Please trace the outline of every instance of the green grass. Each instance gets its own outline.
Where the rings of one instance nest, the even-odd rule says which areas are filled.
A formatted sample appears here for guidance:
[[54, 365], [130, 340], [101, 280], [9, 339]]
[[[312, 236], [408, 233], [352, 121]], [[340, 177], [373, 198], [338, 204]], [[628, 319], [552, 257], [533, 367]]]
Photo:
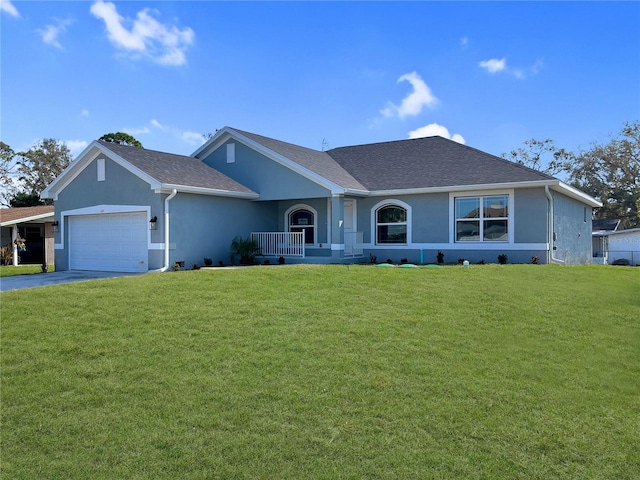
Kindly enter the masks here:
[[[0, 278], [4, 277], [20, 275], [28, 275], [32, 274], [41, 273], [41, 265], [20, 265], [18, 266], [6, 265], [4, 266], [0, 266]], [[54, 271], [54, 265], [48, 265], [48, 271], [50, 272]]]
[[2, 441], [0, 476], [7, 479], [232, 479], [405, 479], [626, 479], [639, 478], [640, 463], [640, 269], [628, 267], [566, 267], [523, 265], [406, 269], [365, 266], [285, 266], [187, 271], [88, 282], [1, 293]]

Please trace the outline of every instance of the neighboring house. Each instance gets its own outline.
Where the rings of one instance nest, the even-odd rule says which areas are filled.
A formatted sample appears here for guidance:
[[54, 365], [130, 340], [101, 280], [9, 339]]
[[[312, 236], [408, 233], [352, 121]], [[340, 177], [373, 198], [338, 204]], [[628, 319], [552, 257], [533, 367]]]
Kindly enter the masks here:
[[[9, 255], [2, 257], [3, 262], [15, 265], [22, 264], [54, 264], [54, 231], [58, 225], [53, 225], [54, 219], [54, 206], [36, 206], [32, 207], [10, 208], [0, 209], [0, 222], [1, 244], [4, 253]], [[25, 240], [26, 250], [20, 251], [15, 241], [18, 237]]]
[[592, 237], [593, 263], [604, 264], [611, 264], [620, 262], [626, 263], [625, 260], [631, 265], [640, 265], [640, 228], [636, 228], [624, 230], [617, 230], [621, 220], [594, 220]]
[[263, 257], [273, 261], [285, 256], [287, 263], [329, 263], [368, 262], [373, 255], [380, 261], [435, 263], [438, 251], [444, 252], [446, 262], [456, 262], [459, 258], [496, 263], [498, 254], [507, 254], [509, 262], [529, 262], [536, 256], [540, 262], [591, 263], [591, 213], [600, 203], [584, 193], [548, 175], [440, 137], [395, 141], [317, 151], [225, 126], [189, 157], [95, 141], [43, 192], [43, 198], [54, 198], [60, 230], [56, 235], [56, 269], [136, 271], [166, 269], [176, 262], [201, 265], [205, 257], [228, 264], [231, 240], [252, 235], [260, 244]]

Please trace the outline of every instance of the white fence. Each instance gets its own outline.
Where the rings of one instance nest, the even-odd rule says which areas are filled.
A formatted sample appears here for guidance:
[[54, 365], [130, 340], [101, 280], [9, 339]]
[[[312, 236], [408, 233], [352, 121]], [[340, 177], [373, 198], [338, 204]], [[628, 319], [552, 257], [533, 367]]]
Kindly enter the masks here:
[[270, 256], [291, 256], [304, 257], [305, 253], [304, 232], [251, 232], [252, 239], [257, 242], [259, 255]]

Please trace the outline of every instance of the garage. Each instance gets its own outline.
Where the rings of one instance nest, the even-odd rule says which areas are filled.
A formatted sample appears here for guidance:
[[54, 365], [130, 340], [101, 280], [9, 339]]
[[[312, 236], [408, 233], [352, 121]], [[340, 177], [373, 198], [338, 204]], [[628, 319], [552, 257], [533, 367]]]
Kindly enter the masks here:
[[148, 235], [147, 216], [145, 212], [130, 212], [124, 213], [69, 216], [69, 269], [74, 270], [83, 270], [125, 272], [143, 272], [148, 270]]

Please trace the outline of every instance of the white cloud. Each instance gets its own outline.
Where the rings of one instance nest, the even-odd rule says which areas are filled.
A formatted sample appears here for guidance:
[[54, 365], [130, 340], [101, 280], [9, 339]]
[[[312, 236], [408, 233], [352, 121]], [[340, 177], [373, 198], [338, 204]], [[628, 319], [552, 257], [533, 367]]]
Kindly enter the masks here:
[[435, 136], [440, 136], [444, 138], [450, 139], [458, 143], [465, 144], [466, 142], [462, 135], [458, 134], [451, 135], [448, 129], [445, 127], [436, 123], [433, 123], [409, 132], [409, 138], [411, 139]]
[[68, 140], [64, 142], [67, 147], [71, 153], [74, 159], [88, 146], [88, 142], [83, 140]]
[[[101, 0], [97, 0], [90, 8], [91, 13], [105, 22], [109, 39], [115, 47], [131, 54], [133, 58], [145, 56], [162, 65], [179, 66], [186, 63], [185, 51], [193, 43], [195, 35], [192, 29], [188, 27], [181, 30], [174, 26], [163, 25], [154, 18], [151, 14], [155, 12], [147, 8], [138, 12], [135, 20], [126, 19], [118, 14], [115, 4]], [[126, 25], [131, 25], [129, 30]]]
[[[150, 126], [174, 137], [190, 145], [202, 145], [206, 140], [202, 133], [190, 131], [185, 131], [175, 127], [161, 124], [160, 122], [153, 118], [150, 122]], [[141, 133], [151, 133], [149, 129], [145, 127], [146, 131]]]
[[62, 50], [62, 46], [58, 40], [58, 36], [63, 32], [66, 31], [67, 26], [69, 26], [75, 21], [72, 19], [62, 20], [58, 19], [54, 19], [56, 23], [55, 25], [46, 25], [44, 29], [38, 29], [37, 32], [41, 35], [43, 42], [51, 45]]
[[464, 36], [460, 39], [460, 45], [461, 47], [465, 48], [467, 47], [469, 42], [468, 37]]
[[157, 120], [153, 119], [151, 121], [151, 125], [159, 129], [164, 130], [165, 130], [165, 127], [160, 124]]
[[508, 66], [505, 58], [500, 59], [494, 59], [478, 62], [479, 67], [484, 69], [491, 74], [494, 74], [500, 72], [505, 72], [519, 79], [526, 79], [528, 74], [533, 75], [537, 75], [543, 66], [542, 60], [537, 60], [531, 67], [525, 68], [512, 68]]
[[415, 71], [403, 75], [398, 79], [398, 83], [403, 81], [407, 81], [412, 85], [413, 91], [407, 96], [403, 100], [399, 107], [390, 102], [385, 108], [380, 111], [384, 117], [389, 117], [396, 115], [400, 118], [404, 118], [408, 116], [415, 116], [419, 114], [425, 106], [432, 108], [437, 104], [438, 100], [432, 93], [429, 87]]
[[87, 118], [89, 117], [89, 111], [87, 109], [83, 109], [80, 114], [80, 117]]
[[15, 6], [14, 6], [10, 0], [0, 0], [0, 11], [5, 12], [14, 17], [18, 17], [20, 16], [18, 11]]
[[130, 128], [125, 128], [124, 127], [123, 132], [133, 136], [135, 135], [146, 134], [150, 133], [150, 129], [147, 126], [140, 128], [134, 128], [128, 129]]
[[186, 142], [190, 144], [199, 146], [205, 143], [207, 139], [203, 134], [197, 132], [185, 131], [182, 135], [182, 139]]
[[492, 59], [479, 62], [479, 66], [487, 71], [492, 74], [502, 71], [506, 69], [506, 58], [500, 59]]

